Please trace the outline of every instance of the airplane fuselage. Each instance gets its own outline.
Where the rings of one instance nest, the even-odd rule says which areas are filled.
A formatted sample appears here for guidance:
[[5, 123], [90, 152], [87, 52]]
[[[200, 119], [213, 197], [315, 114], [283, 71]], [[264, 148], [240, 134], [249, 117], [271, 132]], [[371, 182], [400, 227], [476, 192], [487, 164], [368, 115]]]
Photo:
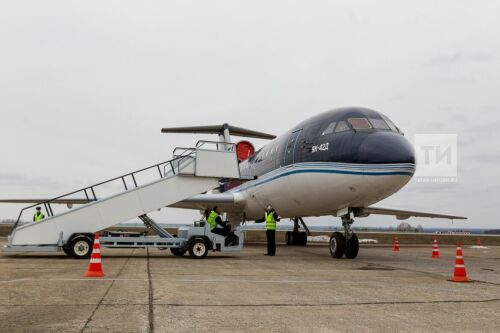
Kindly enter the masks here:
[[396, 126], [385, 116], [378, 112], [369, 109], [350, 107], [325, 112], [302, 122], [283, 135], [275, 139], [240, 164], [241, 175], [249, 177], [257, 176], [257, 178], [227, 191], [234, 194], [236, 204], [249, 221], [261, 217], [265, 207], [270, 203], [282, 217], [297, 217], [329, 215], [350, 207], [366, 207], [384, 199], [396, 192], [409, 182], [415, 171], [415, 158], [412, 146]]

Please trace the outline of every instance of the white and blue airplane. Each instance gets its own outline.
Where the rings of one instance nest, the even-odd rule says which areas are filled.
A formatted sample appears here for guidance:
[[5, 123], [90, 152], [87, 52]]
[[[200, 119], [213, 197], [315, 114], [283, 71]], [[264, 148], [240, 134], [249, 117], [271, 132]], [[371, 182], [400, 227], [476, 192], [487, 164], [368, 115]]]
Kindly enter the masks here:
[[[350, 228], [356, 218], [374, 214], [392, 215], [400, 219], [419, 217], [455, 219], [465, 219], [465, 217], [376, 207], [372, 206], [397, 192], [411, 180], [416, 168], [414, 149], [397, 126], [386, 116], [371, 109], [356, 107], [346, 107], [325, 112], [304, 121], [279, 137], [264, 133], [227, 125], [163, 128], [163, 133], [189, 133], [218, 134], [223, 145], [231, 142], [230, 136], [238, 136], [269, 139], [269, 143], [256, 152], [249, 141], [241, 141], [236, 146], [241, 177], [246, 180], [221, 182], [219, 187], [176, 203], [170, 206], [204, 211], [216, 206], [233, 222], [254, 221], [261, 218], [266, 207], [270, 205], [283, 217], [294, 220], [294, 230], [286, 235], [288, 245], [306, 245], [308, 234], [299, 231], [299, 221], [308, 230], [302, 218], [320, 216], [333, 216], [341, 219], [344, 232], [335, 232], [330, 236], [329, 248], [333, 258], [355, 258], [359, 250], [358, 236]], [[56, 199], [49, 202], [71, 205], [89, 203], [89, 198], [83, 199]], [[45, 199], [2, 199], [0, 202], [13, 202], [48, 203]]]
[[305, 245], [307, 238], [306, 232], [298, 232], [298, 221], [304, 224], [302, 217], [333, 216], [341, 218], [344, 233], [336, 232], [332, 234], [329, 245], [331, 254], [334, 258], [355, 258], [360, 250], [357, 236], [350, 228], [356, 217], [366, 217], [372, 214], [392, 215], [400, 219], [419, 217], [455, 219], [466, 219], [465, 217], [376, 207], [372, 205], [396, 193], [410, 181], [416, 169], [414, 149], [402, 132], [388, 117], [371, 109], [356, 107], [346, 107], [325, 112], [304, 121], [279, 137], [226, 125], [161, 129], [165, 133], [207, 133], [218, 134], [223, 141], [230, 142], [229, 135], [252, 137], [273, 140], [255, 153], [252, 145], [246, 141], [237, 143], [241, 175], [252, 180], [245, 182], [229, 182], [208, 193], [198, 195], [173, 205], [174, 207], [204, 210], [216, 205], [227, 214], [230, 221], [252, 221], [262, 217], [265, 207], [271, 205], [284, 218], [291, 218], [295, 223], [294, 231], [287, 233], [287, 244]]

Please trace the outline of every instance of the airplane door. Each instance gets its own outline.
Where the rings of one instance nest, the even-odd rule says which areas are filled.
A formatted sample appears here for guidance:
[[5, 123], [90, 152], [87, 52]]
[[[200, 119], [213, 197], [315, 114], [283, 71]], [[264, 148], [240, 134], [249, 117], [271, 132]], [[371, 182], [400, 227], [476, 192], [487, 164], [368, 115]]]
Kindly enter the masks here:
[[302, 131], [302, 129], [299, 129], [291, 134], [285, 147], [284, 160], [284, 165], [288, 165], [294, 163], [297, 145], [297, 142]]

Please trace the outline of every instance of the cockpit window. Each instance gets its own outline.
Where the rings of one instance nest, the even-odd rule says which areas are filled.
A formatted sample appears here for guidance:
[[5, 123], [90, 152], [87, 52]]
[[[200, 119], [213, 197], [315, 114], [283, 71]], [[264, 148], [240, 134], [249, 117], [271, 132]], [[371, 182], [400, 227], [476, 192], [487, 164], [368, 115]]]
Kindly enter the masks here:
[[369, 120], [372, 125], [375, 129], [379, 129], [390, 130], [390, 128], [387, 123], [383, 119], [379, 118], [370, 118]]
[[334, 131], [334, 127], [335, 129], [336, 122], [333, 122], [331, 123], [323, 130], [321, 134], [322, 136], [333, 133]]
[[371, 125], [366, 118], [351, 118], [347, 120], [352, 126], [355, 130], [371, 129], [372, 127]]
[[401, 132], [397, 126], [388, 118], [385, 116], [383, 116], [384, 119], [388, 125], [391, 130], [398, 133], [402, 133]]
[[335, 133], [351, 130], [345, 121], [340, 121], [337, 125], [335, 129]]

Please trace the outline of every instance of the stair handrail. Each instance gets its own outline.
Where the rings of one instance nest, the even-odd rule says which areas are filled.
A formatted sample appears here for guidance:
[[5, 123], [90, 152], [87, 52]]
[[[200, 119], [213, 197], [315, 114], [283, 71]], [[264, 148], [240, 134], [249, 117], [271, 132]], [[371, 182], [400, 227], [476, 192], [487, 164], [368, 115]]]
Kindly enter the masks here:
[[[166, 168], [168, 164], [175, 175], [176, 174], [173, 162], [195, 155], [197, 150], [198, 150], [204, 146], [213, 144], [216, 146], [216, 150], [231, 152], [235, 152], [236, 145], [232, 143], [203, 140], [199, 140], [196, 144], [195, 148], [185, 148], [179, 147], [174, 150], [174, 154], [177, 149], [182, 149], [185, 151], [181, 155], [176, 156], [172, 159], [144, 168], [116, 177], [104, 181], [99, 183], [88, 186], [72, 192], [67, 193], [63, 195], [22, 208], [18, 216], [18, 218], [11, 229], [11, 233], [16, 229], [19, 224], [23, 213], [28, 209], [38, 206], [43, 205], [48, 216], [54, 216], [50, 203], [60, 199], [80, 192], [84, 192], [87, 203], [93, 202], [98, 200], [94, 190], [95, 187], [121, 179], [126, 191], [128, 188], [125, 179], [125, 177], [131, 176], [135, 186], [138, 187], [136, 180], [134, 175], [140, 172], [154, 168], [157, 168], [161, 178], [166, 177]], [[89, 197], [87, 190], [90, 190], [93, 198]], [[163, 172], [159, 166], [164, 165]], [[219, 149], [221, 144], [224, 149], [223, 150]]]
[[[198, 150], [208, 145], [215, 145], [217, 151], [235, 152], [236, 148], [236, 144], [234, 143], [225, 142], [217, 141], [203, 140], [199, 140], [196, 144], [196, 150]], [[206, 149], [209, 150], [214, 150], [212, 149]]]
[[[166, 176], [165, 168], [168, 164], [171, 167], [175, 174], [173, 163], [177, 160], [182, 159], [188, 156], [195, 154], [195, 150], [193, 149], [187, 155], [175, 157], [169, 160], [155, 164], [151, 166], [144, 168], [116, 177], [109, 179], [93, 185], [82, 188], [78, 190], [67, 193], [50, 199], [45, 201], [39, 202], [35, 204], [22, 208], [18, 216], [18, 218], [11, 229], [11, 233], [16, 229], [19, 224], [22, 216], [25, 211], [34, 207], [43, 205], [48, 216], [54, 216], [50, 203], [60, 199], [80, 192], [84, 192], [87, 202], [85, 203], [89, 203], [98, 200], [94, 190], [95, 187], [121, 179], [122, 179], [125, 189], [128, 190], [128, 188], [125, 181], [125, 177], [131, 176], [134, 183], [135, 187], [138, 187], [136, 180], [134, 175], [140, 172], [148, 170], [153, 168], [157, 168], [162, 179]], [[163, 174], [160, 166], [165, 165]], [[88, 189], [91, 193], [92, 197], [89, 197]]]

